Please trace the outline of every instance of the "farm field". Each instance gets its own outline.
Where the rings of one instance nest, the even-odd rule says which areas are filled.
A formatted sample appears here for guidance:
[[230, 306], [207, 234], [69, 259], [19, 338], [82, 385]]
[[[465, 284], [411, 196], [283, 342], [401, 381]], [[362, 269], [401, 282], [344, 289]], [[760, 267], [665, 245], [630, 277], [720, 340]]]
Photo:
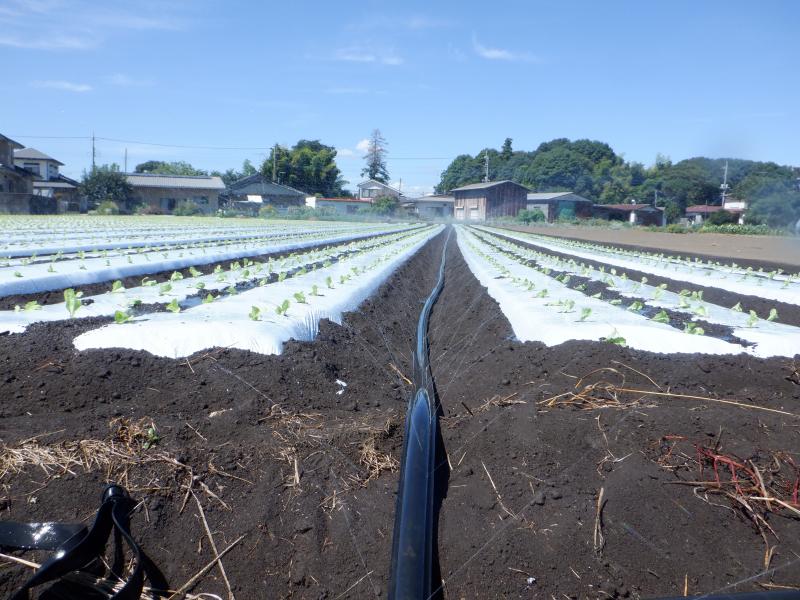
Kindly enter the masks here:
[[[482, 226], [443, 226], [176, 219], [100, 220], [9, 218], [0, 222], [0, 361], [0, 502], [5, 520], [76, 521], [93, 517], [104, 481], [120, 481], [139, 502], [131, 520], [134, 535], [175, 591], [215, 557], [208, 536], [226, 556], [187, 590], [227, 598], [354, 598], [385, 597], [388, 586], [396, 494], [418, 313], [436, 281], [441, 257], [446, 255], [445, 284], [429, 320], [430, 361], [440, 407], [434, 578], [444, 598], [636, 598], [800, 587], [800, 275], [782, 260], [704, 260], [705, 248], [647, 252]], [[30, 568], [0, 558], [0, 592], [7, 596], [30, 575]]]
[[714, 233], [692, 234], [679, 234], [647, 231], [642, 229], [560, 226], [554, 227], [532, 226], [511, 226], [509, 229], [550, 236], [567, 238], [612, 245], [654, 250], [677, 254], [686, 253], [723, 260], [762, 262], [794, 269], [800, 268], [800, 239], [788, 236], [784, 237], [757, 235], [736, 235], [732, 238], [729, 234]]

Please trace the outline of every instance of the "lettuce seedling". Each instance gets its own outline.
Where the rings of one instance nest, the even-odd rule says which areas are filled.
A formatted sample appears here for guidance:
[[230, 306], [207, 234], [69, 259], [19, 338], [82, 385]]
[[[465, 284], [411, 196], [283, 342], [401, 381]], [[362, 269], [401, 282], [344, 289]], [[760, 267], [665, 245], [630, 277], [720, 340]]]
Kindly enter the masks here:
[[171, 302], [167, 304], [165, 308], [171, 312], [175, 313], [179, 313], [181, 310], [180, 306], [176, 297]]
[[697, 323], [692, 321], [685, 323], [685, 327], [684, 332], [689, 334], [696, 335], [704, 335], [705, 333], [704, 329], [697, 324]]
[[129, 322], [132, 318], [132, 316], [126, 312], [117, 310], [114, 315], [114, 320], [116, 324], [123, 324]]
[[207, 295], [202, 301], [203, 304], [207, 304], [212, 303], [215, 299], [215, 297], [210, 293], [207, 294]]
[[298, 303], [306, 303], [306, 299], [305, 296], [303, 292], [297, 292], [293, 294], [293, 295], [295, 299]]
[[591, 308], [582, 308], [581, 311], [578, 321], [581, 322], [585, 321], [591, 314], [592, 310]]
[[159, 288], [159, 296], [165, 295], [167, 293], [171, 291], [172, 291], [172, 287], [170, 283], [163, 283]]
[[750, 309], [749, 313], [749, 317], [747, 323], [747, 327], [755, 327], [755, 325], [759, 319], [758, 315], [757, 315], [756, 311]]
[[654, 321], [665, 324], [669, 324], [670, 320], [668, 314], [665, 310], [662, 310], [659, 312], [650, 319]]
[[637, 301], [632, 302], [630, 306], [628, 308], [629, 311], [639, 311], [643, 309], [644, 308], [644, 304], [640, 301], [636, 300]]
[[13, 273], [14, 277], [22, 278], [24, 276], [18, 271], [14, 271]]
[[72, 288], [68, 288], [63, 291], [66, 308], [69, 312], [70, 318], [74, 318], [77, 311], [82, 305], [81, 298], [83, 293], [79, 291], [77, 292]]
[[319, 289], [317, 285], [315, 284], [316, 285], [312, 285], [311, 295], [314, 296], [319, 296]]
[[157, 281], [153, 279], [149, 279], [146, 277], [144, 277], [141, 282], [142, 287], [149, 287], [157, 285]]
[[117, 280], [112, 283], [111, 293], [116, 293], [124, 291], [125, 289], [121, 281], [122, 280]]
[[280, 305], [276, 306], [275, 310], [278, 315], [283, 315], [285, 316], [287, 312], [290, 305], [290, 301], [286, 298]]
[[778, 317], [778, 313], [776, 308], [771, 308], [769, 314], [769, 315], [766, 320], [772, 322], [770, 321], [775, 321]]
[[285, 271], [281, 271], [278, 275], [278, 282], [281, 282], [285, 280], [287, 276], [286, 272]]
[[183, 275], [178, 271], [174, 271], [176, 272], [173, 272], [170, 278], [170, 281], [174, 281], [181, 280], [183, 279]]
[[28, 312], [37, 310], [41, 310], [41, 305], [35, 300], [27, 302], [24, 306], [23, 310]]
[[260, 320], [261, 310], [260, 308], [256, 306], [252, 306], [250, 311], [248, 314], [249, 318], [254, 321], [258, 321]]
[[193, 266], [190, 266], [188, 270], [189, 270], [190, 275], [193, 277], [198, 277], [203, 275], [203, 273]]
[[611, 335], [606, 337], [601, 337], [599, 341], [603, 341], [624, 347], [627, 345], [626, 339], [618, 334], [617, 330], [615, 328]]
[[327, 286], [329, 289], [333, 289], [333, 280], [331, 276], [327, 276], [325, 281]]
[[742, 307], [741, 302], [738, 302], [730, 309], [737, 312], [743, 312], [743, 308]]

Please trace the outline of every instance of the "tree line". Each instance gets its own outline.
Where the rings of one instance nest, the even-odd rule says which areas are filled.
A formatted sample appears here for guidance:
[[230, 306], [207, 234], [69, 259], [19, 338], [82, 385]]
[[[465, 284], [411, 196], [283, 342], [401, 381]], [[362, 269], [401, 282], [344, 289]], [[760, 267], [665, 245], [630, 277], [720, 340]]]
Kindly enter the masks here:
[[512, 148], [512, 139], [507, 138], [500, 149], [486, 148], [474, 156], [463, 154], [455, 158], [442, 174], [436, 192], [444, 193], [459, 186], [482, 181], [485, 174], [485, 162], [488, 155], [489, 180], [511, 180], [537, 191], [571, 191], [600, 204], [628, 203], [632, 200], [643, 203], [655, 203], [665, 209], [668, 220], [672, 222], [682, 216], [687, 206], [702, 204], [721, 205], [721, 185], [726, 161], [728, 165], [729, 196], [749, 202], [747, 218], [751, 223], [764, 223], [774, 227], [784, 227], [800, 218], [800, 194], [798, 172], [791, 167], [769, 162], [735, 159], [691, 158], [674, 163], [667, 157], [658, 154], [652, 166], [625, 160], [606, 143], [587, 139], [572, 140], [561, 138], [542, 143], [534, 151], [517, 151]]

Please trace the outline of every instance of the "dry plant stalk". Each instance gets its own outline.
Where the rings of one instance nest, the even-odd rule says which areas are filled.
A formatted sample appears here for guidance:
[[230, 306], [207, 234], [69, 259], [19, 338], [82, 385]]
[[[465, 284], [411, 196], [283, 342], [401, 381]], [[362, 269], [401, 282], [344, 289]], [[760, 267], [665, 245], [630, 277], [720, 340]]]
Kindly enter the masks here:
[[597, 497], [596, 506], [595, 522], [593, 536], [593, 546], [595, 553], [601, 554], [605, 544], [605, 539], [603, 533], [602, 512], [605, 505], [604, 496], [604, 488], [601, 487]]
[[526, 404], [526, 401], [513, 398], [519, 394], [515, 392], [507, 396], [503, 397], [496, 395], [486, 401], [473, 412], [484, 412], [488, 410], [492, 407], [501, 407], [522, 404]]
[[361, 464], [367, 468], [367, 478], [361, 483], [365, 486], [370, 481], [378, 477], [384, 472], [393, 472], [397, 470], [399, 466], [399, 461], [394, 457], [387, 453], [379, 452], [376, 448], [376, 436], [372, 433], [361, 446], [359, 459]]

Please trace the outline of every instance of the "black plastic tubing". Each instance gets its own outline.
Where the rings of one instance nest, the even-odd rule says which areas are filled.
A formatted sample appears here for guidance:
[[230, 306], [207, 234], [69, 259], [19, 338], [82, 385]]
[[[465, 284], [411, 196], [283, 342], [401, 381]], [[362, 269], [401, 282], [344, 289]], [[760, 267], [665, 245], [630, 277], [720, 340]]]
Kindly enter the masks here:
[[410, 401], [406, 417], [404, 444], [394, 526], [391, 574], [389, 600], [417, 600], [429, 597], [431, 588], [434, 481], [434, 466], [436, 446], [437, 419], [429, 361], [427, 332], [430, 312], [443, 287], [447, 246], [451, 235], [449, 230], [443, 248], [437, 282], [424, 304], [418, 320], [416, 350], [414, 356], [414, 375], [415, 391]]

